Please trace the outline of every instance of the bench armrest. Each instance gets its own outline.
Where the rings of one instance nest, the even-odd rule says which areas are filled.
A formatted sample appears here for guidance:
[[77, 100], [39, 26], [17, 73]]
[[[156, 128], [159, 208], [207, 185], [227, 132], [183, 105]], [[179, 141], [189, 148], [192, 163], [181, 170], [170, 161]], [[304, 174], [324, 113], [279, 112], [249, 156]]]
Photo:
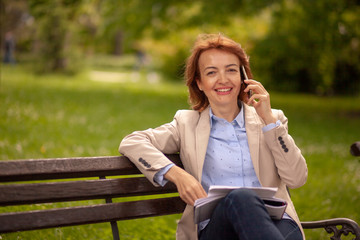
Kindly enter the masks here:
[[[351, 233], [355, 236], [355, 240], [360, 240], [360, 228], [358, 224], [354, 221], [350, 219], [346, 218], [333, 218], [335, 219], [330, 219], [317, 221], [313, 221], [301, 222], [303, 228], [305, 229], [324, 228], [330, 235], [330, 233], [334, 233], [334, 235], [330, 238], [333, 240], [341, 240], [341, 237], [343, 233], [346, 237], [349, 233]], [[341, 228], [340, 229], [336, 226], [341, 226]]]

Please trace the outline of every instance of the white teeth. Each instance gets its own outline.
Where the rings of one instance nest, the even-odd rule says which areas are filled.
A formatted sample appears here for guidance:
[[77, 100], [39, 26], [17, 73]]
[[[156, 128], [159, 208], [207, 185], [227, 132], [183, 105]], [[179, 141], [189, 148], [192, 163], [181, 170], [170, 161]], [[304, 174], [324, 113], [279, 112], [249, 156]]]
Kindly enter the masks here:
[[228, 89], [218, 89], [215, 91], [222, 92], [226, 92], [231, 90], [231, 88], [226, 88]]

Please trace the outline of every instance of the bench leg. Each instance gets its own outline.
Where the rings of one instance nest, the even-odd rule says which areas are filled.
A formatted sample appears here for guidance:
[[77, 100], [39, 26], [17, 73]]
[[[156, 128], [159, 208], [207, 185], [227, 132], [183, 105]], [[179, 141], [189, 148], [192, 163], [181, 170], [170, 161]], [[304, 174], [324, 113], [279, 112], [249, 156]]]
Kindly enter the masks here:
[[[113, 240], [120, 240], [118, 228], [117, 223], [116, 221], [111, 221], [110, 223], [111, 225], [113, 237]], [[106, 203], [112, 203], [112, 199], [111, 198], [107, 198], [105, 199]], [[101, 176], [98, 178], [102, 179], [106, 179], [106, 177], [105, 176]]]
[[116, 221], [111, 221], [110, 223], [111, 225], [113, 237], [114, 240], [120, 240], [118, 228], [117, 223]]

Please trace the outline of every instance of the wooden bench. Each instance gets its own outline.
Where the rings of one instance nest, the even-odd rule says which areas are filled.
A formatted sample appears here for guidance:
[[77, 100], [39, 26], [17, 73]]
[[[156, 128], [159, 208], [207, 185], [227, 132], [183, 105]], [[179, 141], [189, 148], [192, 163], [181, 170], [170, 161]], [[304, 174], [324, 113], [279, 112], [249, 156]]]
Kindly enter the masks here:
[[[6, 233], [30, 230], [106, 222], [111, 222], [114, 240], [119, 238], [116, 221], [123, 220], [180, 213], [185, 209], [185, 204], [177, 195], [171, 196], [167, 195], [163, 198], [112, 203], [112, 199], [133, 196], [141, 196], [158, 194], [177, 193], [176, 186], [170, 182], [164, 187], [154, 187], [138, 170], [125, 156], [112, 156], [110, 157], [91, 157], [19, 160], [5, 161], [0, 161], [0, 206], [26, 205], [42, 203], [50, 203], [82, 200], [105, 199], [107, 203], [54, 209], [18, 212], [7, 212], [0, 214], [0, 233]], [[360, 236], [360, 229], [355, 221], [343, 218], [311, 222], [302, 222], [303, 228], [324, 228], [329, 233], [334, 233], [333, 240], [340, 239], [341, 235], [351, 233], [359, 240]], [[167, 155], [177, 166], [182, 166], [178, 155]], [[62, 179], [76, 178], [69, 182]], [[50, 180], [62, 180], [60, 181], [48, 181]], [[119, 176], [110, 178], [108, 176]]]

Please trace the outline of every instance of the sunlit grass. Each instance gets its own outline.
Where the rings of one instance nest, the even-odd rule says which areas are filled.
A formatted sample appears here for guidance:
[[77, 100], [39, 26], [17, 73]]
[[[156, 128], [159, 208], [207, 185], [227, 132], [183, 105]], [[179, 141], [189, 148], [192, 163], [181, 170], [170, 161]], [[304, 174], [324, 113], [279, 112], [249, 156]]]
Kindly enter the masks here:
[[22, 72], [18, 73], [16, 68], [4, 69], [2, 87], [1, 101], [3, 106], [0, 111], [2, 117], [1, 122], [0, 155], [1, 159], [71, 156], [77, 155], [81, 156], [94, 155], [117, 155], [117, 148], [121, 139], [131, 131], [155, 126], [172, 119], [175, 109], [187, 107], [186, 90], [180, 85], [152, 84], [145, 81], [119, 83], [97, 82], [89, 80], [89, 72], [82, 73], [71, 80], [65, 76], [35, 76], [26, 74]]
[[[130, 68], [125, 68], [112, 75], [112, 81], [106, 81], [108, 68], [102, 66], [82, 72], [75, 76], [50, 75], [38, 76], [32, 74], [21, 66], [2, 66], [0, 88], [0, 160], [14, 159], [110, 155], [118, 155], [117, 148], [122, 138], [133, 131], [156, 126], [171, 121], [177, 109], [188, 109], [186, 89], [182, 83], [168, 82], [160, 74], [144, 70], [139, 73]], [[360, 98], [341, 97], [325, 98], [308, 95], [271, 93], [272, 107], [283, 109], [289, 120], [289, 131], [302, 151], [308, 163], [309, 175], [307, 184], [302, 188], [290, 190], [300, 218], [305, 221], [337, 217], [348, 217], [360, 222], [360, 160], [350, 155], [349, 150], [350, 144], [360, 140]], [[168, 216], [118, 222], [121, 239], [174, 239], [176, 223], [180, 215]], [[110, 225], [106, 223], [90, 225], [69, 227], [0, 235], [2, 239], [112, 239]], [[326, 234], [324, 230], [306, 231], [307, 239], [322, 239]], [[149, 76], [158, 80], [149, 82]]]

